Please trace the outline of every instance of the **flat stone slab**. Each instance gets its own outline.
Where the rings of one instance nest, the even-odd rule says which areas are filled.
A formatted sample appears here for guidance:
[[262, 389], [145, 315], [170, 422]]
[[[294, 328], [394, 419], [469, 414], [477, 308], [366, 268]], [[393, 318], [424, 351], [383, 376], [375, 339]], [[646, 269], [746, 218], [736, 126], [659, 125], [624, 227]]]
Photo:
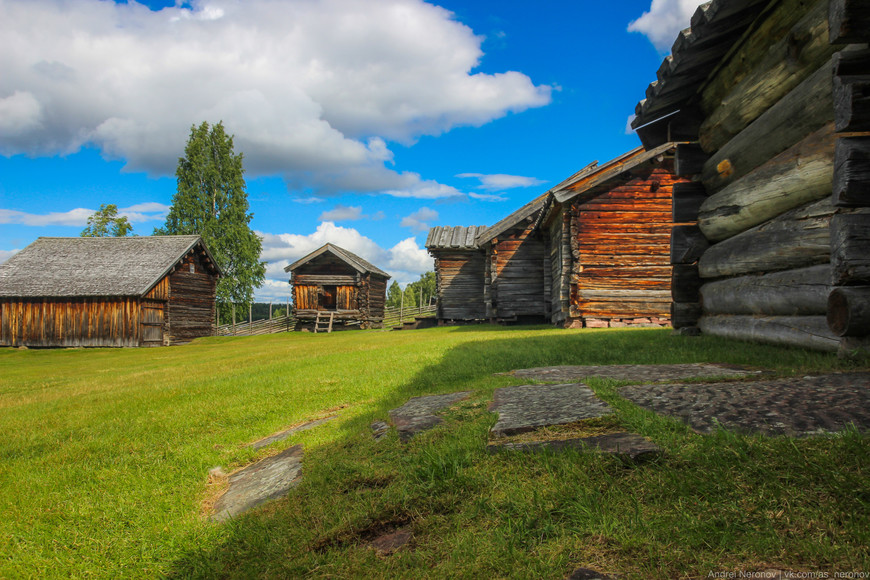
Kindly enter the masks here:
[[731, 365], [704, 363], [694, 363], [690, 364], [652, 365], [558, 366], [515, 370], [505, 374], [546, 382], [578, 382], [590, 377], [620, 380], [628, 380], [646, 383], [677, 381], [687, 379], [717, 377], [741, 377], [761, 374], [762, 371], [753, 370]]
[[277, 441], [285, 440], [296, 433], [310, 429], [337, 418], [337, 414], [331, 416], [306, 422], [302, 424], [280, 432], [254, 442], [248, 445], [254, 449], [259, 449]]
[[442, 421], [436, 414], [451, 405], [470, 396], [472, 391], [416, 397], [412, 398], [401, 407], [389, 411], [390, 420], [396, 428], [401, 441], [408, 441], [416, 434], [434, 427]]
[[507, 443], [490, 443], [486, 448], [491, 454], [500, 451], [515, 451], [530, 452], [546, 450], [559, 451], [570, 448], [586, 451], [598, 450], [633, 462], [640, 462], [656, 458], [662, 454], [661, 448], [645, 438], [633, 433], [622, 432], [609, 434], [579, 438], [559, 440]]
[[212, 521], [223, 521], [245, 512], [265, 502], [285, 495], [298, 484], [301, 477], [303, 451], [301, 445], [296, 445], [275, 456], [266, 458], [229, 476], [229, 489], [216, 501]]
[[696, 431], [707, 434], [716, 430], [718, 424], [727, 429], [746, 432], [756, 432], [771, 435], [805, 436], [839, 431], [852, 422], [861, 430], [870, 430], [870, 372], [828, 374], [820, 376], [734, 383], [633, 385], [620, 388], [619, 394], [632, 402], [657, 413], [682, 419]]
[[600, 417], [611, 413], [610, 407], [598, 398], [589, 387], [579, 383], [550, 385], [529, 385], [515, 386], [496, 389], [490, 410], [498, 413], [498, 420], [491, 430], [491, 434], [496, 437], [514, 435], [533, 430], [540, 427], [569, 424], [585, 419]]

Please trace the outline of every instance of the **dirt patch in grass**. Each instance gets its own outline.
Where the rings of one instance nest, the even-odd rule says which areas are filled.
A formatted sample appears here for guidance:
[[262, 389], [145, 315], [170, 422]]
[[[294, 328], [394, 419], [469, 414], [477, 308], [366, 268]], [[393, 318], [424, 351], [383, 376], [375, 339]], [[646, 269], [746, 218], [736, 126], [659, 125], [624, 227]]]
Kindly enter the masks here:
[[413, 522], [413, 518], [407, 514], [399, 514], [388, 518], [378, 519], [359, 529], [352, 528], [340, 531], [318, 539], [310, 545], [312, 550], [320, 554], [334, 548], [344, 548], [348, 546], [370, 543], [378, 539], [395, 533], [401, 529], [408, 529]]

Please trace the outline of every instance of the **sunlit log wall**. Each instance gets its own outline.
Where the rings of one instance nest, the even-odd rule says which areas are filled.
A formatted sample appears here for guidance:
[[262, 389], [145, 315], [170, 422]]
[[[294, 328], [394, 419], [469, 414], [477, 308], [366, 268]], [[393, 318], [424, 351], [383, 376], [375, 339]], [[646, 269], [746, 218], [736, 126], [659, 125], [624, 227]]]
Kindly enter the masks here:
[[696, 327], [707, 334], [841, 352], [867, 346], [870, 287], [870, 63], [870, 10], [865, 0], [784, 0], [780, 1], [716, 0], [699, 8], [692, 20], [692, 30], [681, 34], [637, 110], [635, 125], [646, 147], [653, 147], [676, 134], [691, 142], [677, 150], [677, 169], [707, 196], [695, 215], [701, 235], [682, 239], [686, 251], [699, 254], [698, 275], [674, 280], [673, 297], [693, 295], [693, 286], [699, 286], [699, 304], [674, 326]]

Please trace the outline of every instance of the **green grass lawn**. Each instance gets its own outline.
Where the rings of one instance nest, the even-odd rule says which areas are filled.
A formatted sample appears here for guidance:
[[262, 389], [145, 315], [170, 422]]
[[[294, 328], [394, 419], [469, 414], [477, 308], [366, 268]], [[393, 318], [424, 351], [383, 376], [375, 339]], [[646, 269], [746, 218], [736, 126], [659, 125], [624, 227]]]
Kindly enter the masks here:
[[[628, 468], [612, 458], [579, 454], [489, 454], [483, 449], [495, 416], [485, 410], [494, 388], [522, 382], [495, 372], [542, 365], [719, 362], [771, 368], [781, 375], [857, 368], [830, 355], [701, 337], [678, 337], [665, 330], [568, 331], [537, 327], [463, 327], [404, 332], [354, 332], [204, 339], [188, 346], [156, 349], [0, 350], [0, 577], [148, 577], [159, 576], [560, 578], [581, 565], [634, 578], [707, 577], [708, 571], [764, 569], [870, 571], [870, 437], [857, 433], [798, 440], [744, 436], [723, 432], [706, 437], [619, 399], [614, 381], [590, 380], [589, 385], [615, 408], [619, 424], [653, 439], [667, 451], [659, 462]], [[207, 474], [216, 465], [228, 471], [301, 442], [306, 452], [303, 483], [286, 498], [226, 524], [210, 523], [205, 507], [217, 491]], [[472, 389], [475, 394], [448, 415], [445, 425], [401, 445], [394, 433], [375, 443], [367, 426], [412, 396]], [[243, 445], [339, 407], [340, 418], [256, 452]], [[365, 544], [379, 532], [410, 524], [415, 534], [410, 546], [389, 557], [379, 557]]]

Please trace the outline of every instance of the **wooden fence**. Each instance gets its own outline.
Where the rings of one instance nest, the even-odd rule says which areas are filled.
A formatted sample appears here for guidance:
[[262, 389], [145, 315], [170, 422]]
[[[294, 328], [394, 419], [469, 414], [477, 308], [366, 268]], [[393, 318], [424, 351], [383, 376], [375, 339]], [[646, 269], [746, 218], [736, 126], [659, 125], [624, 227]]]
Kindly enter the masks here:
[[295, 327], [296, 323], [296, 319], [291, 316], [281, 316], [270, 319], [264, 319], [251, 322], [247, 321], [236, 322], [235, 324], [226, 324], [218, 326], [216, 330], [216, 335], [221, 336], [246, 335], [258, 335], [292, 331]]
[[437, 306], [433, 304], [428, 306], [404, 308], [386, 308], [384, 318], [384, 328], [392, 328], [400, 325], [406, 321], [412, 321], [417, 317], [434, 317], [436, 314]]

